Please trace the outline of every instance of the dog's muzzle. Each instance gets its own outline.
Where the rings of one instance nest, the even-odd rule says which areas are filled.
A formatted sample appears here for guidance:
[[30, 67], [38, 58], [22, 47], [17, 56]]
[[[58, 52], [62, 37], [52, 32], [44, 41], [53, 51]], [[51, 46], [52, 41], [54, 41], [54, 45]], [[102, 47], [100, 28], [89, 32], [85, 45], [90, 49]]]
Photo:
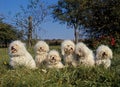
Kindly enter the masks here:
[[56, 60], [55, 57], [52, 57], [50, 60], [51, 64], [55, 64], [54, 65], [56, 64]]
[[73, 48], [65, 48], [64, 50], [66, 54], [72, 54], [73, 52]]
[[11, 48], [11, 52], [13, 53], [17, 52], [17, 51], [13, 45]]
[[104, 57], [105, 59], [107, 55], [104, 51], [102, 54], [103, 59]]

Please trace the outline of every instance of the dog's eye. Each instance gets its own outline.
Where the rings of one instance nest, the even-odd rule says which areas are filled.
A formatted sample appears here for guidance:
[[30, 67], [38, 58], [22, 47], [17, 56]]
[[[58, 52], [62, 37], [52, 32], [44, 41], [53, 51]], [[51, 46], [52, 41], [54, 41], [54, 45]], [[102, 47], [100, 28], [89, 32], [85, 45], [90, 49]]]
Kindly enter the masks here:
[[57, 55], [53, 56], [56, 58], [57, 58]]
[[16, 44], [15, 44], [16, 47], [20, 46]]
[[67, 45], [68, 48], [70, 45]]
[[49, 57], [52, 58], [52, 56]]

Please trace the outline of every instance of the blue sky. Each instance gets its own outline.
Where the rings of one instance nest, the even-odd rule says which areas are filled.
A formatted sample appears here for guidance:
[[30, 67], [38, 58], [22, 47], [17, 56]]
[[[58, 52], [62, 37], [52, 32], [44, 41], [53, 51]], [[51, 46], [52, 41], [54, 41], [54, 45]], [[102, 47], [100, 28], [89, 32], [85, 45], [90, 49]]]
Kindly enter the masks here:
[[[66, 25], [65, 24], [61, 24], [58, 22], [53, 22], [53, 18], [48, 18], [51, 20], [48, 20], [44, 23], [41, 25], [42, 29], [39, 33], [40, 33], [41, 40], [42, 39], [74, 39], [74, 34], [73, 29], [68, 29]], [[8, 22], [10, 19], [9, 19], [12, 15], [13, 16], [18, 12], [20, 11], [20, 5], [26, 6], [28, 2], [28, 0], [0, 0], [0, 14], [4, 14], [2, 15], [6, 16], [6, 20], [8, 17]], [[47, 4], [53, 4], [57, 2], [59, 0], [41, 0], [43, 1]]]

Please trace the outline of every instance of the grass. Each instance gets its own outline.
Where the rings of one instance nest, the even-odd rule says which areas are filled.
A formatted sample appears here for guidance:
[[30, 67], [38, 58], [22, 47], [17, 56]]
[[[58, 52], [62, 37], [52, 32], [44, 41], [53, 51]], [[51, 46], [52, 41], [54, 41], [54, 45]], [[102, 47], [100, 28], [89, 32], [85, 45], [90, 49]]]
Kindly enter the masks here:
[[[105, 69], [101, 67], [87, 68], [83, 67], [79, 67], [75, 68], [71, 67], [62, 69], [52, 69], [40, 68], [36, 70], [32, 70], [24, 68], [22, 68], [14, 69], [14, 70], [10, 68], [8, 62], [9, 62], [8, 51], [7, 53], [7, 48], [0, 48], [0, 87], [120, 87], [120, 54], [116, 52], [114, 52], [114, 57], [112, 60], [112, 64], [110, 68], [109, 69]], [[55, 46], [49, 48], [51, 49], [55, 49], [59, 51], [60, 51], [60, 48]], [[33, 49], [28, 49], [28, 50], [34, 57]], [[44, 72], [45, 69], [48, 72]]]

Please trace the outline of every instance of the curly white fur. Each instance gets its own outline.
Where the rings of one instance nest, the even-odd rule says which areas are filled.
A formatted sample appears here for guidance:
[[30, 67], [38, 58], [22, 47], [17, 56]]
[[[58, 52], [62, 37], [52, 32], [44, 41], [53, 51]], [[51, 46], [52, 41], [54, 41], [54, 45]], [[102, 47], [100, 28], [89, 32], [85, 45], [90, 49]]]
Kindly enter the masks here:
[[73, 41], [69, 40], [64, 40], [61, 45], [61, 51], [63, 56], [63, 60], [64, 60], [66, 66], [72, 65], [72, 66], [76, 67], [77, 65], [75, 59], [74, 55], [75, 57], [74, 53], [75, 49], [75, 45]]
[[48, 56], [49, 47], [47, 43], [43, 41], [38, 41], [36, 45], [34, 46], [35, 54], [35, 61], [38, 68], [40, 65], [45, 63], [46, 62], [47, 54]]
[[113, 56], [112, 50], [107, 46], [106, 45], [102, 45], [98, 47], [96, 51], [96, 65], [102, 65], [106, 68], [110, 67], [111, 64], [111, 60]]
[[61, 61], [61, 58], [58, 52], [59, 51], [53, 50], [52, 50], [48, 53], [47, 60], [47, 67], [50, 68], [64, 68], [64, 66]]
[[9, 50], [8, 48], [9, 52], [10, 60], [10, 65], [14, 68], [16, 68], [20, 66], [24, 66], [31, 69], [35, 69], [36, 67], [35, 61], [34, 60], [28, 51], [27, 50], [26, 51], [25, 44], [18, 40], [15, 41], [13, 41], [9, 46]]
[[76, 46], [75, 51], [78, 62], [78, 65], [81, 65], [89, 67], [90, 66], [94, 66], [95, 63], [93, 51], [88, 48], [84, 43], [80, 42], [76, 44]]

